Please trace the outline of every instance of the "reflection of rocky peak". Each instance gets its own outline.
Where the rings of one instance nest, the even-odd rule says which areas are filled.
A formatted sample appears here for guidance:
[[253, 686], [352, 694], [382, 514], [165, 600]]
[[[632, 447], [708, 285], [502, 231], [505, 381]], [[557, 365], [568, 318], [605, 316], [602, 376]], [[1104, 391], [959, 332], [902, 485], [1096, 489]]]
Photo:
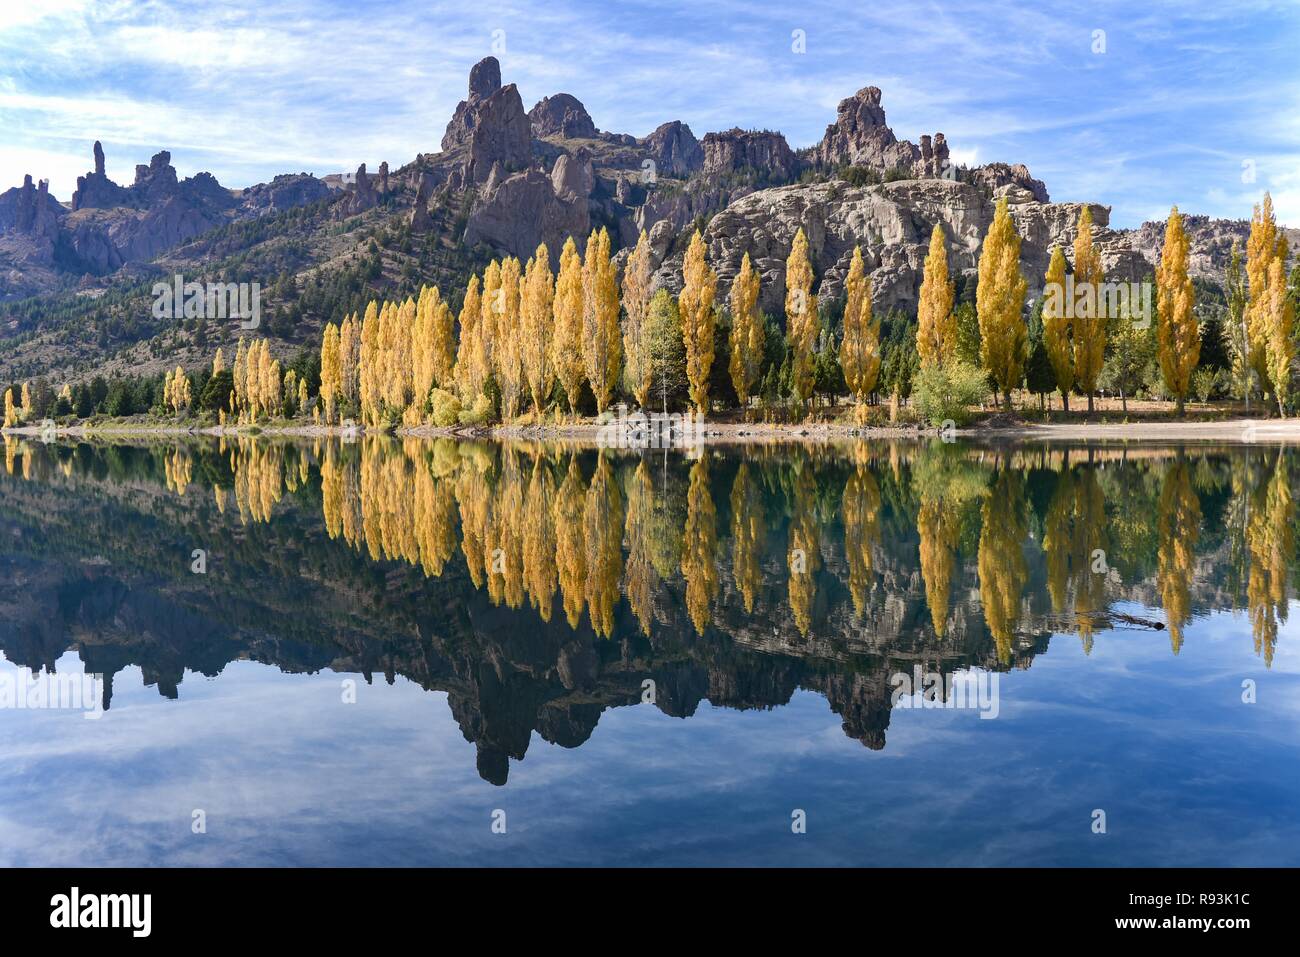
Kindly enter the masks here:
[[545, 97], [535, 105], [529, 113], [532, 135], [540, 139], [555, 136], [571, 139], [596, 137], [598, 133], [594, 123], [582, 103], [569, 93], [560, 93], [550, 97]]

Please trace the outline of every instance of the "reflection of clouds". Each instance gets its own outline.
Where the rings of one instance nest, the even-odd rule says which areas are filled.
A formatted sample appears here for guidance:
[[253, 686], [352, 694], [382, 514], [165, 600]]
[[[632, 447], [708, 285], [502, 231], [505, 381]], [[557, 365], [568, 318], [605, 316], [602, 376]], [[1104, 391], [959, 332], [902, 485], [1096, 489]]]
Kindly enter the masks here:
[[[473, 751], [451, 719], [444, 693], [427, 694], [407, 680], [358, 686], [358, 704], [342, 705], [341, 674], [289, 675], [251, 661], [232, 662], [216, 680], [187, 673], [179, 701], [162, 701], [134, 667], [117, 675], [113, 708], [100, 723], [61, 713], [0, 714], [0, 745], [9, 761], [0, 791], [0, 841], [4, 864], [783, 864], [1295, 864], [1300, 832], [1290, 814], [1297, 798], [1295, 656], [1279, 656], [1268, 674], [1250, 652], [1247, 619], [1220, 613], [1191, 623], [1182, 656], [1172, 659], [1162, 636], [1099, 633], [1090, 658], [1072, 640], [1056, 640], [1030, 669], [1002, 675], [1000, 718], [981, 722], [976, 711], [894, 710], [883, 753], [846, 738], [822, 695], [801, 690], [782, 708], [738, 712], [704, 703], [690, 719], [671, 718], [648, 706], [607, 709], [591, 738], [575, 750], [549, 745], [534, 734], [525, 761], [512, 764], [509, 786], [495, 789], [477, 778]], [[1260, 704], [1240, 705], [1237, 691], [1242, 674], [1260, 681]], [[788, 814], [798, 806], [810, 815], [807, 835], [791, 835]], [[1107, 811], [1109, 834], [1092, 836], [1089, 815], [1097, 806]], [[490, 812], [507, 810], [509, 834], [490, 834]], [[207, 811], [208, 834], [190, 835], [190, 811]], [[77, 670], [67, 654], [59, 670]]]

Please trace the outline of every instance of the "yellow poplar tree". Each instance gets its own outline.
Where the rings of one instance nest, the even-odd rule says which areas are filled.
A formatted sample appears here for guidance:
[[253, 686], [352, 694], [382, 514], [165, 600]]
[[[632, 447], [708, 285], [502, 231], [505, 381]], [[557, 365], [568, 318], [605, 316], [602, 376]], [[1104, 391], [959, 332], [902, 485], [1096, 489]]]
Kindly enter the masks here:
[[221, 348], [218, 348], [213, 361], [212, 370], [212, 375], [216, 375], [225, 370], [225, 365], [223, 352]]
[[1288, 255], [1288, 242], [1276, 224], [1271, 196], [1266, 192], [1262, 205], [1255, 206], [1247, 246], [1247, 274], [1249, 286], [1249, 298], [1246, 308], [1246, 325], [1251, 363], [1264, 381], [1270, 384], [1283, 416], [1290, 389], [1290, 364], [1295, 345], [1288, 315], [1295, 312], [1286, 291], [1285, 261]]
[[1253, 211], [1247, 246], [1247, 272], [1249, 295], [1246, 311], [1248, 346], [1251, 363], [1263, 380], [1267, 381], [1267, 366], [1266, 349], [1269, 338], [1269, 291], [1268, 274], [1271, 263], [1285, 242], [1280, 235], [1275, 219], [1271, 195], [1266, 192], [1262, 205], [1256, 204]]
[[954, 283], [950, 277], [947, 263], [944, 231], [937, 222], [933, 228], [927, 256], [923, 268], [923, 279], [920, 291], [918, 309], [917, 345], [922, 365], [928, 367], [945, 365], [954, 357], [957, 343], [957, 321], [953, 310], [954, 294]]
[[1092, 215], [1089, 207], [1085, 204], [1081, 211], [1074, 247], [1074, 280], [1076, 296], [1082, 293], [1089, 307], [1074, 309], [1073, 338], [1075, 378], [1080, 390], [1088, 396], [1089, 412], [1093, 410], [1097, 381], [1103, 365], [1106, 341], [1107, 325], [1101, 286], [1104, 281], [1104, 273], [1099, 253], [1094, 247], [1092, 237]]
[[1019, 270], [1020, 238], [1017, 233], [1004, 196], [997, 204], [994, 218], [982, 246], [978, 269], [977, 310], [981, 341], [981, 359], [983, 367], [993, 378], [1004, 396], [1007, 409], [1011, 408], [1011, 392], [1021, 380], [1026, 351], [1027, 333], [1022, 313], [1027, 284]]
[[359, 395], [359, 368], [361, 323], [355, 313], [344, 320], [339, 332], [340, 374], [340, 394], [345, 400], [356, 401]]
[[326, 325], [322, 341], [320, 364], [320, 394], [325, 406], [325, 416], [327, 424], [334, 421], [336, 405], [339, 396], [341, 377], [340, 348], [339, 332], [333, 322]]
[[361, 326], [358, 360], [358, 394], [361, 416], [366, 425], [374, 425], [378, 423], [381, 392], [381, 383], [377, 369], [379, 350], [379, 311], [376, 302], [372, 300], [367, 306]]
[[679, 308], [686, 358], [686, 369], [691, 399], [698, 412], [703, 413], [708, 409], [709, 374], [714, 356], [714, 340], [715, 320], [713, 307], [716, 294], [717, 276], [707, 263], [704, 243], [700, 232], [695, 230], [683, 261], [683, 286], [679, 298]]
[[243, 409], [245, 402], [247, 379], [247, 359], [245, 343], [242, 335], [238, 342], [235, 360], [232, 369], [232, 390], [230, 398], [230, 411], [237, 414]]
[[1074, 385], [1074, 357], [1071, 336], [1071, 323], [1065, 303], [1066, 259], [1060, 246], [1054, 246], [1045, 279], [1043, 313], [1042, 311], [1044, 344], [1055, 379], [1062, 396], [1063, 409], [1069, 410], [1069, 395]]
[[816, 337], [818, 321], [816, 305], [812, 298], [813, 271], [808, 255], [808, 242], [801, 226], [796, 234], [786, 264], [786, 283], [785, 310], [787, 333], [792, 353], [792, 383], [794, 394], [800, 404], [805, 403], [811, 394], [813, 385], [813, 349]]
[[584, 299], [582, 258], [578, 252], [573, 238], [569, 236], [562, 250], [553, 307], [555, 329], [552, 340], [552, 361], [558, 378], [564, 390], [572, 413], [576, 415], [582, 382], [585, 374], [582, 349]]
[[534, 406], [539, 418], [555, 381], [555, 372], [550, 345], [553, 317], [554, 286], [547, 245], [541, 242], [527, 265], [524, 280], [524, 292], [521, 306], [523, 363]]
[[602, 413], [610, 402], [621, 372], [622, 361], [619, 322], [619, 294], [616, 269], [610, 257], [610, 238], [607, 230], [603, 228], [598, 232], [594, 231], [589, 238], [583, 268], [584, 297], [582, 351], [587, 377], [596, 399], [597, 411]]
[[880, 322], [872, 319], [871, 283], [866, 274], [860, 247], [856, 247], [845, 282], [846, 300], [843, 321], [843, 336], [840, 346], [839, 357], [845, 380], [859, 407], [859, 415], [867, 398], [875, 388], [881, 363], [879, 336]]
[[520, 314], [522, 271], [518, 258], [510, 257], [501, 263], [500, 290], [501, 311], [497, 316], [496, 337], [492, 347], [502, 396], [502, 410], [504, 418], [515, 418], [519, 413], [525, 384], [522, 360], [522, 345], [520, 333]]
[[[1296, 350], [1295, 335], [1295, 304], [1288, 293], [1283, 254], [1270, 263], [1268, 278], [1267, 327], [1268, 336], [1266, 348], [1269, 375], [1277, 402], [1280, 416], [1286, 417], [1289, 397], [1291, 373]], [[1285, 240], [1281, 241], [1285, 251]]]
[[646, 405], [653, 383], [654, 368], [646, 331], [652, 281], [652, 263], [648, 237], [643, 229], [633, 251], [625, 264], [622, 285], [622, 305], [626, 317], [623, 332], [624, 376], [627, 389], [642, 408]]
[[457, 387], [463, 402], [468, 405], [483, 391], [486, 377], [480, 335], [481, 310], [480, 283], [478, 276], [474, 275], [469, 280], [459, 317], [460, 335], [455, 366], [455, 375]]
[[1199, 361], [1201, 344], [1198, 324], [1193, 312], [1194, 292], [1188, 273], [1189, 242], [1184, 231], [1182, 218], [1175, 205], [1167, 221], [1163, 251], [1156, 275], [1158, 312], [1157, 342], [1159, 363], [1166, 386], [1175, 397], [1178, 414], [1183, 414], [1185, 398], [1190, 388], [1192, 374]]
[[730, 337], [730, 374], [741, 408], [747, 407], [753, 389], [757, 383], [764, 355], [765, 343], [765, 327], [757, 306], [760, 290], [760, 275], [751, 265], [749, 254], [744, 253], [741, 268], [733, 281], [730, 293], [730, 306], [732, 317]]
[[4, 428], [13, 428], [17, 423], [17, 411], [15, 407], [12, 387], [5, 390], [4, 405]]

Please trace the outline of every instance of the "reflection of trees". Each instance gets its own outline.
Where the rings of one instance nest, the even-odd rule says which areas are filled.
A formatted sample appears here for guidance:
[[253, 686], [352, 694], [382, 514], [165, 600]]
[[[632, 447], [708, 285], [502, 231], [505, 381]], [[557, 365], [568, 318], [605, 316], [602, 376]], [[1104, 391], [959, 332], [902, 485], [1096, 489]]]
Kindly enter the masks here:
[[940, 639], [946, 635], [952, 579], [955, 567], [957, 547], [961, 539], [966, 510], [985, 493], [985, 476], [980, 468], [966, 459], [961, 450], [934, 444], [918, 457], [913, 466], [913, 485], [918, 497], [917, 519], [920, 565], [934, 632]]
[[1020, 472], [1005, 467], [1000, 473], [982, 507], [982, 520], [977, 559], [981, 599], [985, 620], [996, 645], [998, 660], [1005, 665], [1011, 661], [1011, 643], [1020, 612], [1020, 597], [1029, 575], [1023, 549], [1027, 533], [1023, 478]]
[[856, 617], [860, 620], [864, 615], [868, 591], [873, 582], [873, 550], [880, 539], [880, 512], [882, 503], [879, 485], [865, 461], [859, 461], [847, 480], [843, 495], [842, 506], [845, 535], [845, 555], [849, 576], [849, 587]]
[[1246, 533], [1250, 564], [1247, 586], [1247, 604], [1257, 654], [1262, 655], [1266, 665], [1270, 667], [1277, 641], [1278, 623], [1287, 621], [1287, 575], [1295, 556], [1295, 537], [1293, 525], [1293, 499], [1286, 460], [1280, 451], [1276, 463], [1269, 476], [1259, 483], [1250, 497], [1250, 515]]
[[622, 495], [609, 461], [602, 451], [586, 496], [583, 514], [582, 532], [585, 536], [587, 573], [585, 591], [592, 626], [598, 636], [609, 637], [613, 634], [614, 612], [620, 596], [619, 583], [622, 576], [622, 545], [624, 522]]
[[689, 615], [698, 634], [703, 634], [711, 619], [710, 607], [718, 592], [716, 509], [712, 497], [709, 480], [707, 452], [692, 465], [687, 496], [687, 518], [685, 526], [681, 569], [686, 585], [686, 603]]
[[1043, 551], [1046, 557], [1048, 585], [1053, 611], [1059, 614], [1065, 611], [1071, 595], [1073, 599], [1073, 628], [1081, 637], [1086, 651], [1090, 651], [1096, 616], [1105, 609], [1105, 555], [1107, 536], [1104, 498], [1094, 468], [1090, 466], [1071, 467], [1067, 464], [1062, 468], [1044, 523]]
[[554, 521], [556, 532], [556, 565], [563, 606], [569, 625], [576, 628], [581, 617], [585, 601], [584, 592], [587, 578], [586, 551], [583, 539], [583, 519], [585, 488], [576, 455], [570, 458], [565, 478], [556, 495], [554, 509]]
[[627, 499], [626, 535], [628, 543], [628, 556], [625, 573], [625, 593], [643, 635], [649, 635], [654, 606], [654, 595], [661, 582], [654, 563], [653, 537], [656, 508], [654, 482], [646, 461], [641, 460], [630, 478]]
[[523, 551], [525, 585], [532, 605], [544, 622], [550, 622], [557, 583], [555, 528], [553, 510], [555, 487], [551, 469], [541, 455], [534, 462], [521, 518], [524, 524]]
[[260, 442], [254, 439], [239, 437], [230, 450], [230, 468], [234, 476], [234, 492], [242, 522], [269, 522], [275, 505], [283, 495], [283, 447], [275, 443]]
[[789, 601], [796, 626], [803, 637], [807, 637], [811, 623], [812, 607], [816, 591], [816, 576], [821, 566], [820, 524], [816, 510], [816, 486], [811, 463], [802, 458], [794, 468], [787, 560], [790, 568], [788, 586]]
[[[370, 437], [353, 443], [322, 439], [309, 446], [241, 436], [208, 443], [48, 446], [10, 436], [6, 444], [14, 474], [52, 483], [95, 481], [134, 491], [147, 478], [183, 511], [211, 509], [207, 497], [188, 494], [193, 486], [212, 485], [217, 511], [228, 515], [233, 501], [249, 534], [277, 511], [288, 522], [314, 499], [317, 468], [324, 531], [368, 560], [404, 562], [431, 578], [458, 573], [461, 551], [470, 580], [492, 604], [535, 612], [534, 621], [549, 625], [558, 592], [570, 633], [588, 610], [595, 633], [612, 636], [624, 595], [642, 636], [671, 626], [675, 616], [658, 614], [664, 592], [680, 595], [695, 634], [761, 630], [772, 623], [742, 619], [766, 608], [764, 570], [785, 559], [793, 631], [810, 636], [816, 617], [820, 639], [891, 640], [910, 624], [908, 597], [923, 582], [927, 633], [952, 638], [952, 602], [976, 589], [998, 660], [1007, 661], [1015, 639], [1053, 627], [1045, 601], [1090, 648], [1092, 631], [1108, 622], [1108, 598], [1162, 603], [1176, 653], [1196, 602], [1239, 600], [1247, 607], [1258, 652], [1271, 663], [1295, 565], [1294, 504], [1289, 482], [1290, 451], [1192, 454], [1140, 448], [1089, 449], [1084, 463], [1074, 449], [893, 445], [887, 450], [865, 443], [813, 450], [748, 448], [730, 481], [728, 529], [720, 529], [711, 480], [726, 460], [713, 451], [696, 464], [669, 454], [618, 459], [608, 451], [560, 457], [555, 446]], [[733, 607], [718, 604], [722, 581], [729, 575], [739, 598]], [[821, 531], [843, 520], [843, 556]], [[1046, 587], [1025, 592], [1041, 565]], [[852, 604], [852, 615], [816, 602]], [[1042, 549], [1024, 549], [1041, 531]]]
[[1166, 614], [1173, 651], [1176, 655], [1182, 646], [1184, 626], [1191, 618], [1191, 585], [1195, 567], [1195, 550], [1200, 531], [1201, 515], [1200, 500], [1192, 486], [1190, 471], [1185, 460], [1180, 457], [1167, 468], [1158, 506], [1158, 560], [1157, 585]]
[[751, 474], [749, 462], [742, 462], [733, 483], [730, 500], [732, 516], [733, 556], [733, 575], [747, 614], [753, 612], [756, 596], [762, 585], [761, 555], [765, 539], [764, 510], [759, 487]]
[[193, 462], [188, 450], [178, 447], [165, 454], [164, 465], [165, 481], [167, 488], [182, 496], [185, 494], [193, 478]]

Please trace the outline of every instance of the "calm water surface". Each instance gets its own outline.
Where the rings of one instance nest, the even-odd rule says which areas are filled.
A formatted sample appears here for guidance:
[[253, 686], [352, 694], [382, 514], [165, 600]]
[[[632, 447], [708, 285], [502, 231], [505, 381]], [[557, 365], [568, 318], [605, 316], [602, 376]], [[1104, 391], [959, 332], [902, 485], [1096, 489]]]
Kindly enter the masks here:
[[[0, 498], [0, 865], [235, 865], [521, 864], [1300, 865], [1300, 634], [1297, 629], [1296, 454], [1273, 447], [984, 446], [904, 443], [710, 450], [701, 455], [368, 438], [353, 443], [256, 440], [131, 445], [6, 442]], [[79, 706], [57, 695], [71, 686], [93, 690]]]

